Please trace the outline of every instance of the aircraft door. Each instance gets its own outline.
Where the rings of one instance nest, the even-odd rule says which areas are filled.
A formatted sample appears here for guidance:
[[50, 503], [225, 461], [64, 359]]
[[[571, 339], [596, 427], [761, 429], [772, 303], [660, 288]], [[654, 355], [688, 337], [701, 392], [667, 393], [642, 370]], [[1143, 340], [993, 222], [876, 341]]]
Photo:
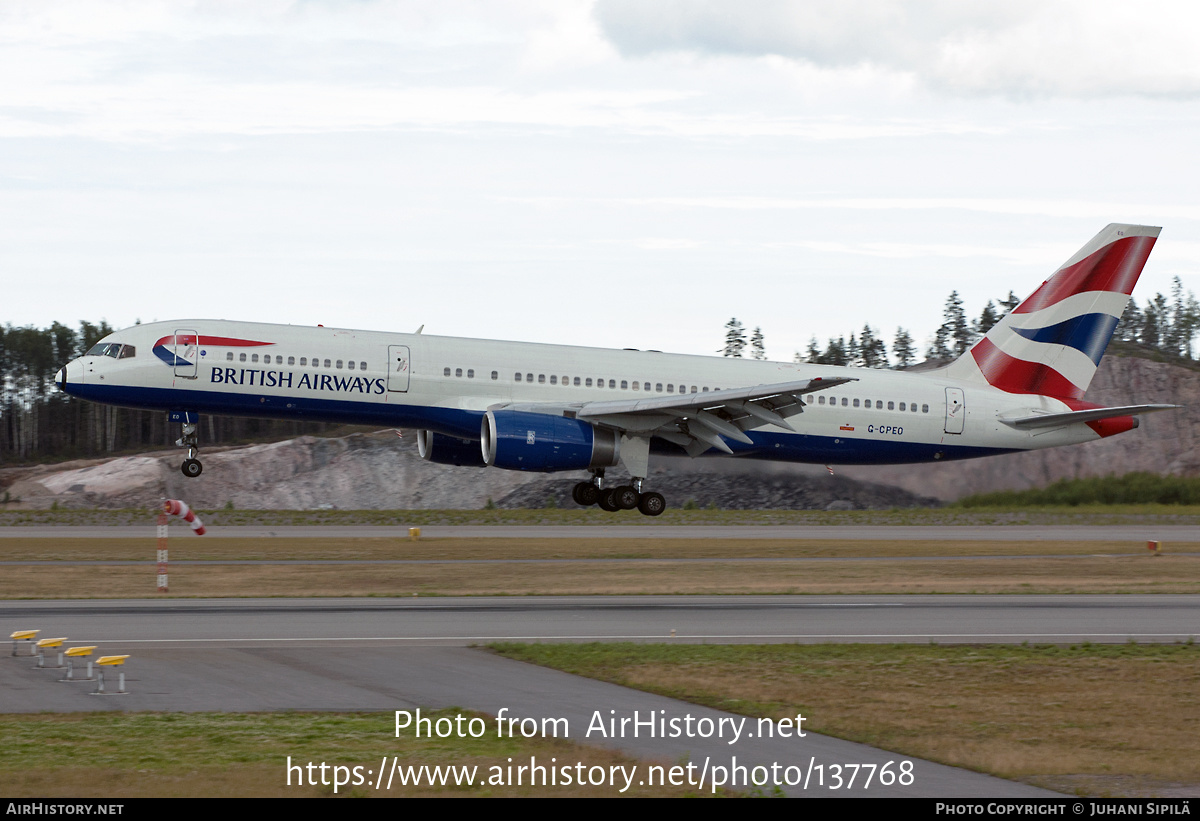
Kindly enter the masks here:
[[963, 434], [966, 413], [964, 393], [962, 389], [954, 388], [946, 388], [946, 398], [945, 433], [958, 434]]
[[390, 345], [388, 349], [389, 353], [389, 367], [387, 385], [389, 392], [407, 392], [409, 387], [411, 368], [410, 350], [408, 346], [396, 345]]
[[174, 340], [174, 372], [176, 377], [192, 379], [197, 378], [197, 365], [199, 353], [198, 334], [193, 330], [176, 330]]

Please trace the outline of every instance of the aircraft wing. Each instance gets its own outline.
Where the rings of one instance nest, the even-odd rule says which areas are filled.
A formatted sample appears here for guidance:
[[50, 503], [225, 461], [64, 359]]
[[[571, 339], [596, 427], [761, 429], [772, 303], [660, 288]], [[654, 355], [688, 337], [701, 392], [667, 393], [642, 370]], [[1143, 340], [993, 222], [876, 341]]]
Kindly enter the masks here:
[[532, 404], [508, 405], [509, 409], [569, 416], [634, 435], [657, 436], [679, 445], [694, 457], [711, 448], [733, 453], [722, 437], [748, 444], [752, 442], [744, 431], [769, 425], [796, 431], [787, 418], [803, 411], [802, 396], [858, 380], [857, 378], [821, 378], [687, 394], [598, 401], [565, 405]]
[[1007, 425], [1020, 429], [1033, 429], [1049, 427], [1055, 427], [1078, 422], [1087, 422], [1121, 416], [1131, 416], [1160, 411], [1177, 409], [1183, 406], [1168, 404], [1150, 404], [1082, 410], [1078, 411], [1032, 415], [1013, 419], [1000, 419]]

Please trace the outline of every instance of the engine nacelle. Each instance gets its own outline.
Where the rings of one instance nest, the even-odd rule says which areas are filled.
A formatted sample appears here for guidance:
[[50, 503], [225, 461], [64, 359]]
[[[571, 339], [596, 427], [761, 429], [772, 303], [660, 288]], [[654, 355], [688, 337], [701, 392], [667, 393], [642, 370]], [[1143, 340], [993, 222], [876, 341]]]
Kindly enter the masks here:
[[548, 472], [616, 466], [619, 454], [619, 435], [614, 431], [594, 427], [588, 423], [567, 417], [517, 411], [488, 411], [483, 418], [481, 430], [482, 456], [487, 465], [512, 470]]
[[485, 467], [478, 441], [451, 436], [420, 429], [417, 433], [418, 452], [422, 459], [439, 464], [462, 466]]

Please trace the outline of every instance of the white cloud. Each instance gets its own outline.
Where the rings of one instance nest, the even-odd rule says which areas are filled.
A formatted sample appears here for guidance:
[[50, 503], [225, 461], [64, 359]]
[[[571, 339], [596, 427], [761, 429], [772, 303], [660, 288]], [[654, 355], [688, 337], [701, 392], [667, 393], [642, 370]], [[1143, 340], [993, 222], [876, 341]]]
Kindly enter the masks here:
[[632, 56], [676, 52], [747, 57], [776, 55], [814, 66], [842, 70], [871, 66], [914, 77], [931, 88], [957, 93], [1090, 98], [1117, 95], [1200, 97], [1200, 52], [1193, 45], [1200, 9], [1185, 0], [1164, 0], [1134, 4], [1077, 0], [1014, 0], [1004, 3], [965, 3], [948, 0], [760, 0], [751, 3], [744, 0], [598, 0], [595, 15], [605, 33], [622, 53]]

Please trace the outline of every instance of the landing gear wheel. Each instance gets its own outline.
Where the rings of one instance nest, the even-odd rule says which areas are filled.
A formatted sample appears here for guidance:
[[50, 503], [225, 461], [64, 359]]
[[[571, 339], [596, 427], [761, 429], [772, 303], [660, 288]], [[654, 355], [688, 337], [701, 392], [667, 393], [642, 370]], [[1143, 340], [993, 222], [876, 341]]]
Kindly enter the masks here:
[[655, 516], [659, 515], [664, 511], [666, 506], [664, 497], [655, 491], [642, 494], [638, 504], [638, 508], [641, 513], [647, 516]]
[[585, 507], [594, 505], [598, 502], [600, 495], [600, 491], [590, 482], [580, 482], [573, 487], [572, 494], [573, 500], [578, 504]]
[[632, 510], [637, 508], [640, 496], [637, 490], [631, 486], [622, 486], [614, 489], [614, 503], [624, 510]]
[[597, 504], [603, 510], [610, 512], [615, 512], [621, 509], [616, 502], [615, 495], [616, 491], [610, 488], [600, 491]]
[[185, 477], [191, 478], [195, 478], [200, 476], [202, 472], [202, 465], [200, 461], [193, 458], [185, 459], [181, 466], [181, 471]]

